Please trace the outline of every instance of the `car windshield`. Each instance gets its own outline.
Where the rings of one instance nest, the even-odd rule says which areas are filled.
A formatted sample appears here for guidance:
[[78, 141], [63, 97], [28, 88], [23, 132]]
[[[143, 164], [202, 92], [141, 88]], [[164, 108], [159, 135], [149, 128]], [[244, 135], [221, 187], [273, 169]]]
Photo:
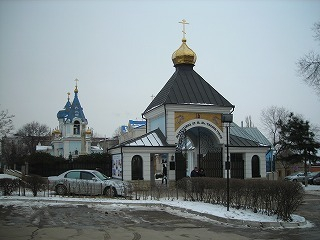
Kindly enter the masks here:
[[314, 172], [310, 173], [311, 178], [312, 177], [315, 176], [320, 172]]
[[290, 175], [288, 176], [294, 176], [301, 175], [305, 175], [301, 172], [295, 172], [297, 173], [293, 173]]
[[95, 171], [95, 175], [101, 180], [107, 180], [111, 178], [109, 177], [108, 177], [105, 175], [97, 171]]

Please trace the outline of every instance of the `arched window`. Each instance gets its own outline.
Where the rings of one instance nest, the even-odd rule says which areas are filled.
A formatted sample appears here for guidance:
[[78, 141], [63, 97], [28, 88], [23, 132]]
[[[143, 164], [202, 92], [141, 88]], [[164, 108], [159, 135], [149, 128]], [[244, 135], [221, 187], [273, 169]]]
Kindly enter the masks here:
[[256, 155], [255, 154], [252, 158], [251, 162], [252, 172], [252, 178], [259, 178], [261, 177], [260, 172], [260, 160], [258, 156]]
[[143, 162], [141, 156], [137, 155], [136, 155], [134, 156], [133, 156], [131, 165], [132, 175], [132, 180], [143, 180]]
[[79, 135], [80, 133], [80, 122], [79, 121], [75, 121], [74, 123], [73, 132], [74, 135]]

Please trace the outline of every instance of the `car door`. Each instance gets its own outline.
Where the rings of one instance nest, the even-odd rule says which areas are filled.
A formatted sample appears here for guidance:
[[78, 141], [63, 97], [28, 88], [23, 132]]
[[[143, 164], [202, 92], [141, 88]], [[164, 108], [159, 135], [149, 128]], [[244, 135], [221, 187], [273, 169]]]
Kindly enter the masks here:
[[297, 180], [300, 182], [302, 182], [304, 179], [305, 178], [304, 173], [299, 173], [297, 176]]
[[80, 180], [80, 171], [70, 171], [65, 175], [66, 185], [68, 192], [76, 194], [80, 193], [79, 192], [79, 184], [78, 184]]
[[90, 172], [85, 171], [81, 171], [81, 179], [83, 188], [82, 189], [82, 194], [91, 195], [96, 195], [101, 194], [102, 190], [101, 189], [101, 184], [99, 180], [95, 175]]

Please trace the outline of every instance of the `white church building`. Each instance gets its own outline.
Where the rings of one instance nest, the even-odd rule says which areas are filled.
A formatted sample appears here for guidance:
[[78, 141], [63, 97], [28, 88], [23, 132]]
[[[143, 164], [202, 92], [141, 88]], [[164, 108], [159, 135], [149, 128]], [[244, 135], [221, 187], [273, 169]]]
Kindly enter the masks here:
[[60, 110], [57, 114], [57, 118], [59, 122], [59, 127], [53, 130], [52, 150], [51, 154], [55, 156], [61, 156], [67, 159], [72, 159], [77, 157], [82, 154], [88, 154], [92, 153], [91, 141], [92, 137], [92, 131], [87, 127], [88, 123], [78, 97], [78, 93], [77, 78], [74, 93], [74, 98], [72, 102], [70, 102], [70, 93], [68, 93], [68, 98], [63, 110]]
[[[252, 178], [266, 178], [266, 154], [271, 144], [257, 128], [240, 127], [231, 122], [235, 106], [226, 99], [194, 70], [197, 57], [194, 51], [187, 46], [185, 36], [183, 36], [182, 44], [172, 55], [172, 60], [175, 68], [175, 72], [143, 112], [142, 116], [146, 121], [146, 133], [142, 136], [125, 141], [107, 150], [112, 156], [112, 177], [124, 180], [144, 180], [154, 182], [158, 180], [165, 171], [168, 182], [178, 180], [189, 175], [193, 167], [203, 168], [207, 177], [226, 177], [226, 166], [230, 165], [230, 177], [243, 179]], [[227, 158], [228, 153], [230, 164], [226, 164]]]

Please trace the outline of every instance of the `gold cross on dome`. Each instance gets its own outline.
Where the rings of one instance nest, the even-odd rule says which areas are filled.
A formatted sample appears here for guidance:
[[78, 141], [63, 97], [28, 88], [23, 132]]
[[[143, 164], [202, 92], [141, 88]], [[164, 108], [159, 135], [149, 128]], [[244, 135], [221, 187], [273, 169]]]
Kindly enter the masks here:
[[182, 29], [183, 37], [184, 39], [185, 37], [185, 33], [186, 35], [185, 29], [185, 25], [188, 24], [190, 24], [184, 19], [180, 22], [178, 23], [181, 23], [183, 26], [183, 31]]
[[77, 86], [77, 82], [80, 81], [76, 78], [74, 81], [76, 82], [76, 88]]

